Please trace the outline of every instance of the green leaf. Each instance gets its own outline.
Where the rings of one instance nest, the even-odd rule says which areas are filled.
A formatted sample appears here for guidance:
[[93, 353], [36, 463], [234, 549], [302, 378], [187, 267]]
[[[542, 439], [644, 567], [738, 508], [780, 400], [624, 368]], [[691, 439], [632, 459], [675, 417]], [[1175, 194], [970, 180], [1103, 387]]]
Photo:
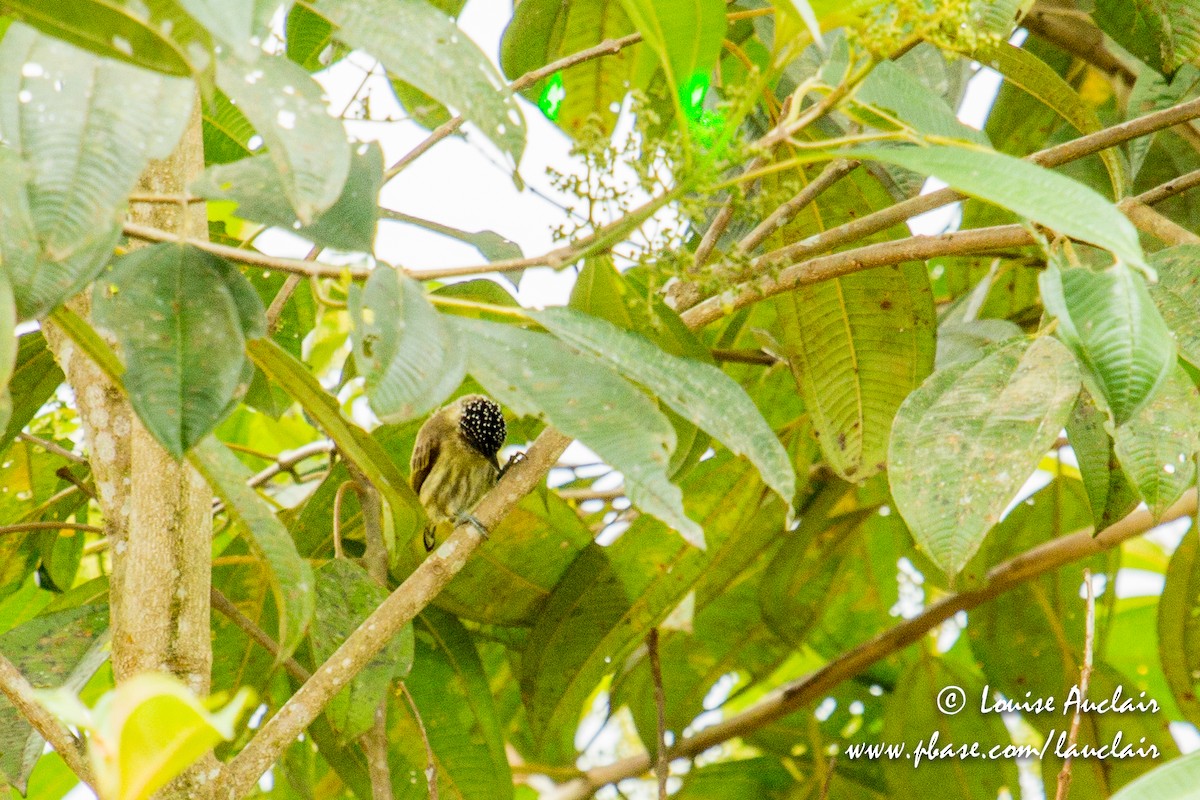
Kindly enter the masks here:
[[320, 213], [332, 207], [342, 195], [350, 168], [350, 148], [341, 122], [329, 115], [322, 88], [302, 68], [283, 57], [262, 55], [244, 62], [225, 52], [218, 61], [217, 85], [249, 120], [262, 138], [281, 179], [284, 194], [301, 224], [310, 225]]
[[1031, 343], [1023, 340], [1002, 345], [977, 362], [959, 363], [935, 373], [903, 403], [896, 417], [889, 454], [889, 478], [896, 504], [921, 549], [950, 576], [961, 571], [1062, 430], [1079, 390], [1079, 373], [1070, 352], [1055, 340], [1042, 336]]
[[246, 390], [244, 345], [247, 337], [265, 334], [265, 315], [256, 293], [231, 263], [191, 246], [164, 243], [136, 250], [118, 260], [109, 276], [96, 286], [93, 311], [97, 324], [112, 331], [120, 342], [128, 368], [123, 379], [133, 408], [155, 438], [177, 459], [214, 428]]
[[1200, 537], [1190, 530], [1182, 539], [1170, 560], [1158, 608], [1157, 626], [1159, 641], [1158, 655], [1162, 670], [1174, 699], [1185, 719], [1194, 725], [1200, 722], [1200, 647]]
[[468, 370], [488, 392], [519, 414], [541, 416], [569, 437], [577, 438], [623, 475], [629, 499], [644, 512], [656, 516], [676, 529], [686, 540], [700, 548], [705, 545], [702, 529], [684, 514], [680, 489], [668, 481], [667, 470], [676, 443], [673, 429], [651, 401], [598, 358], [572, 351], [554, 338], [514, 327], [456, 317], [451, 323], [467, 346]]
[[397, 270], [382, 266], [374, 269], [363, 287], [351, 286], [349, 298], [353, 327], [351, 332], [356, 367], [365, 378], [366, 390], [373, 411], [383, 422], [396, 423], [417, 418], [437, 407], [457, 389], [466, 374], [466, 352], [455, 328], [446, 322], [427, 300], [422, 286]]
[[975, 24], [981, 31], [1005, 37], [1012, 33], [1018, 17], [1030, 4], [1027, 0], [970, 0], [970, 16]]
[[91, 754], [99, 795], [115, 800], [146, 800], [222, 740], [231, 740], [235, 734], [234, 724], [250, 701], [250, 692], [242, 690], [220, 711], [210, 712], [178, 678], [148, 671], [125, 681], [89, 714], [73, 693], [58, 691], [40, 693], [40, 698], [61, 715], [65, 710], [76, 716], [71, 722], [89, 730], [93, 739]]
[[15, 368], [7, 387], [11, 394], [12, 412], [5, 431], [0, 437], [0, 451], [6, 449], [56, 391], [65, 378], [48, 348], [43, 334], [39, 331], [33, 331], [19, 336]]
[[337, 445], [339, 453], [357, 468], [381, 494], [391, 515], [398, 543], [415, 537], [424, 518], [424, 511], [409, 484], [387, 453], [374, 438], [344, 417], [336, 398], [327, 393], [304, 365], [272, 340], [261, 339], [248, 342], [247, 351], [256, 366], [297, 400]]
[[698, 118], [727, 26], [724, 3], [719, 0], [621, 0], [622, 7], [648, 46], [657, 54], [683, 117], [690, 120]]
[[117, 240], [125, 199], [149, 160], [171, 154], [196, 104], [193, 84], [92, 55], [16, 23], [7, 30], [0, 47], [0, 133], [17, 157], [0, 150], [0, 216], [6, 220], [0, 243], [21, 319], [40, 318], [91, 281], [110, 257]]
[[337, 26], [336, 37], [379, 58], [388, 71], [434, 98], [456, 109], [511, 159], [514, 165], [519, 162], [525, 143], [525, 124], [517, 104], [498, 73], [478, 46], [441, 11], [423, 0], [407, 0], [397, 3], [386, 0], [321, 0], [313, 5], [314, 9]]
[[1125, 786], [1118, 792], [1112, 796], [1112, 800], [1186, 800], [1194, 796], [1196, 787], [1200, 782], [1200, 752], [1194, 752], [1165, 763]]
[[1114, 448], [1113, 440], [1107, 429], [1108, 415], [1094, 403], [1089, 393], [1083, 391], [1066, 426], [1067, 436], [1076, 457], [1095, 523], [1097, 533], [1128, 514], [1142, 500], [1122, 469]]
[[723, 450], [694, 468], [684, 480], [687, 511], [706, 529], [709, 547], [704, 552], [685, 544], [650, 516], [639, 516], [611, 546], [591, 545], [575, 559], [535, 619], [520, 660], [520, 679], [525, 706], [538, 754], [554, 763], [572, 763], [574, 757], [573, 736], [585, 702], [605, 675], [618, 669], [628, 655], [643, 642], [646, 632], [669, 615], [691, 592], [695, 592], [695, 607], [701, 610], [783, 533], [785, 505], [764, 485], [755, 469]]
[[[514, 8], [513, 17], [502, 37], [500, 63], [507, 77], [512, 80], [561, 58], [594, 46], [607, 39], [617, 39], [635, 32], [619, 0], [578, 0], [565, 4], [557, 0], [523, 0]], [[523, 92], [527, 99], [538, 104], [544, 115], [570, 136], [577, 137], [584, 133], [593, 119], [598, 120], [602, 131], [611, 132], [616, 122], [618, 109], [629, 88], [645, 88], [641, 85], [632, 85], [636, 49], [627, 48], [616, 54], [574, 65], [534, 84]]]
[[941, 145], [901, 147], [887, 149], [857, 148], [839, 153], [845, 156], [891, 163], [941, 180], [959, 191], [1005, 208], [1059, 233], [1107, 249], [1128, 266], [1145, 269], [1146, 265], [1136, 230], [1128, 219], [1110, 202], [1091, 188], [1072, 179], [1029, 162], [991, 150]]
[[202, 130], [205, 160], [206, 164], [223, 164], [237, 161], [252, 156], [254, 152], [250, 147], [250, 141], [256, 134], [253, 126], [239, 108], [231, 103], [224, 93], [215, 90], [212, 100], [202, 105]]
[[[447, 800], [504, 799], [512, 797], [513, 783], [504, 742], [487, 677], [469, 633], [451, 616], [436, 609], [426, 609], [415, 621], [416, 652], [413, 670], [405, 682], [421, 715], [436, 761], [440, 796]], [[401, 718], [390, 734], [394, 746], [401, 741], [403, 758], [393, 759], [393, 783], [407, 789], [397, 797], [426, 797], [423, 775], [427, 762], [420, 735], [404, 702], [393, 716]]]
[[1052, 265], [1038, 278], [1046, 312], [1058, 318], [1057, 334], [1074, 352], [1086, 370], [1086, 375], [1098, 388], [1091, 393], [1098, 400], [1103, 399], [1118, 425], [1132, 418], [1153, 396], [1170, 374], [1176, 362], [1175, 342], [1152, 300], [1144, 281], [1126, 266], [1119, 264], [1100, 272], [1084, 269], [1061, 271]]
[[[343, 642], [388, 596], [387, 589], [372, 581], [363, 568], [345, 559], [334, 558], [316, 570], [316, 607], [310, 634], [314, 664], [324, 664]], [[326, 713], [342, 744], [347, 744], [369, 730], [373, 726], [376, 709], [389, 696], [392, 679], [406, 677], [413, 664], [413, 628], [411, 622], [385, 645], [363, 669], [351, 678], [326, 707]]]
[[[984, 47], [973, 54], [976, 59], [1001, 73], [1009, 83], [1020, 88], [1052, 109], [1082, 134], [1094, 133], [1103, 127], [1094, 107], [1088, 103], [1050, 66], [1031, 51], [1008, 43], [1001, 43]], [[1129, 168], [1115, 149], [1105, 149], [1098, 154], [1104, 163], [1109, 175], [1114, 197], [1121, 198], [1125, 196], [1131, 179]], [[1010, 13], [1006, 25], [1011, 30], [1014, 15]], [[997, 3], [1003, 7], [1009, 3]]]
[[192, 193], [211, 199], [231, 200], [237, 203], [236, 216], [279, 227], [322, 246], [342, 250], [372, 253], [378, 218], [378, 196], [383, 180], [383, 153], [377, 143], [359, 145], [353, 152], [348, 175], [339, 198], [309, 225], [302, 225], [284, 196], [278, 169], [266, 154], [228, 164], [211, 167], [191, 187]]
[[[105, 630], [108, 623], [108, 606], [85, 605], [36, 617], [0, 636], [0, 650], [36, 688], [64, 686], [73, 691], [80, 691], [107, 657]], [[34, 732], [23, 716], [4, 699], [0, 697], [0, 774], [24, 793], [28, 777], [43, 752], [44, 740]]]
[[812, 419], [818, 441], [832, 469], [847, 480], [860, 481], [880, 472], [885, 466], [892, 421], [903, 400], [932, 370], [935, 351], [935, 317], [926, 269], [921, 263], [908, 264], [865, 271], [818, 283], [801, 286], [775, 300], [781, 343]]
[[[465, 231], [433, 221], [420, 218], [390, 209], [382, 209], [380, 213], [383, 219], [413, 225], [462, 242], [473, 247], [488, 261], [523, 258], [523, 253], [520, 247], [513, 241], [492, 230]], [[456, 284], [446, 284], [451, 287]]]
[[[985, 146], [989, 144], [985, 134], [959, 121], [953, 109], [938, 95], [918, 80], [911, 72], [886, 59], [875, 66], [854, 94], [855, 101], [887, 112], [921, 133], [966, 141]], [[894, 124], [865, 109], [856, 115], [866, 124], [887, 130], [895, 129]]]
[[1195, 455], [1200, 449], [1200, 437], [1196, 429], [1200, 421], [1200, 392], [1181, 367], [1177, 366], [1151, 401], [1145, 405], [1130, 419], [1115, 429], [1114, 450], [1123, 468], [1156, 520], [1195, 483]]
[[1159, 281], [1149, 287], [1149, 292], [1163, 319], [1177, 343], [1180, 357], [1193, 366], [1200, 367], [1200, 245], [1181, 245], [1160, 250], [1151, 256], [1151, 265], [1158, 272]]
[[683, 784], [679, 791], [671, 796], [677, 800], [734, 800], [738, 798], [754, 798], [758, 800], [787, 800], [796, 788], [796, 781], [791, 772], [776, 758], [760, 756], [726, 761], [715, 761], [689, 771], [683, 780]]
[[213, 437], [206, 437], [191, 451], [190, 460], [231, 514], [246, 530], [251, 548], [264, 561], [270, 589], [275, 599], [279, 626], [278, 640], [280, 648], [279, 661], [287, 658], [302, 641], [314, 611], [315, 587], [312, 571], [307, 562], [299, 556], [291, 536], [266, 502], [246, 485], [252, 473], [226, 447]]
[[765, 482], [789, 504], [795, 494], [795, 475], [788, 455], [745, 391], [717, 367], [703, 362], [670, 355], [635, 333], [624, 331], [612, 323], [565, 308], [549, 308], [530, 316], [573, 348], [607, 362], [626, 377], [639, 383], [682, 416], [713, 436], [733, 452], [747, 457], [761, 473]]
[[[1200, 80], [1200, 71], [1190, 65], [1184, 65], [1170, 80], [1151, 69], [1140, 69], [1126, 104], [1127, 119], [1132, 119], [1171, 107], [1182, 101]], [[1131, 175], [1137, 177], [1157, 137], [1156, 132], [1129, 141], [1125, 144], [1129, 155]]]
[[[125, 0], [64, 0], [49, 7], [43, 0], [4, 0], [3, 11], [51, 36], [99, 55], [176, 76], [201, 75], [211, 72], [213, 61], [213, 34], [184, 9], [190, 5], [203, 6], [198, 0], [159, 0], [146, 4]], [[130, 95], [131, 102], [143, 99]]]

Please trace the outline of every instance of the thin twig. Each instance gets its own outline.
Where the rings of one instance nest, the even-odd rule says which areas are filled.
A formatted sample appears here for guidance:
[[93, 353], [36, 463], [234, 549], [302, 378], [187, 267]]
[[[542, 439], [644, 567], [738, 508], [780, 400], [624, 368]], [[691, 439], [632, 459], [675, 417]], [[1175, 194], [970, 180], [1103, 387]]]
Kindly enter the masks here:
[[830, 756], [827, 766], [821, 789], [819, 796], [819, 800], [827, 800], [832, 784], [833, 779], [835, 775], [837, 755], [835, 754]]
[[[564, 57], [523, 75], [512, 82], [509, 87], [510, 91], [516, 92], [533, 85], [538, 81], [557, 72], [599, 57], [617, 54], [624, 48], [641, 41], [641, 34], [634, 33], [618, 39], [608, 39], [592, 47]], [[465, 118], [459, 115], [442, 124], [412, 150], [403, 156], [385, 172], [385, 181], [390, 180], [436, 144], [454, 133], [464, 124]]]
[[427, 762], [425, 773], [427, 783], [429, 800], [438, 800], [438, 786], [435, 756], [421, 715], [412, 696], [405, 683], [401, 682], [399, 686], [404, 697], [415, 720], [424, 745]]
[[0, 526], [0, 535], [32, 531], [53, 530], [72, 530], [96, 533], [105, 533], [105, 528], [97, 526], [67, 521], [54, 521], [32, 521]]
[[[758, 703], [677, 742], [668, 752], [669, 759], [693, 757], [730, 739], [747, 734], [815, 702], [844, 681], [856, 676], [877, 662], [920, 640], [931, 630], [959, 612], [971, 610], [1015, 588], [1073, 562], [1105, 552], [1162, 524], [1197, 512], [1196, 489], [1191, 489], [1157, 520], [1145, 509], [1137, 510], [1094, 536], [1090, 528], [1052, 539], [990, 569], [983, 586], [943, 596], [918, 615], [884, 631], [855, 648], [844, 653], [808, 675], [781, 687]], [[646, 773], [654, 766], [651, 755], [644, 753], [586, 771], [584, 776], [560, 787], [555, 800], [584, 800], [600, 787]]]
[[665, 695], [659, 651], [659, 632], [657, 627], [652, 627], [648, 633], [646, 642], [654, 690], [654, 698], [657, 722], [657, 756], [656, 771], [659, 800], [666, 800], [668, 795], [667, 788], [669, 773], [669, 762], [667, 756]]
[[1086, 612], [1084, 656], [1078, 684], [1079, 698], [1069, 730], [1067, 745], [1067, 755], [1057, 778], [1056, 800], [1067, 800], [1069, 793], [1072, 777], [1073, 752], [1077, 743], [1082, 717], [1082, 707], [1086, 702], [1093, 665], [1095, 630], [1095, 600], [1091, 569], [1085, 569], [1083, 573], [1086, 592]]
[[338, 486], [335, 493], [333, 505], [332, 532], [333, 537], [334, 557], [338, 559], [344, 558], [341, 525], [341, 512], [345, 492], [354, 486], [353, 481], [345, 481]]
[[[247, 617], [216, 587], [210, 587], [210, 602], [212, 607], [228, 619], [251, 639], [262, 647], [277, 661], [281, 653], [279, 645], [252, 620]], [[306, 681], [311, 677], [311, 673], [292, 658], [284, 659], [282, 666], [295, 679], [302, 682]]]
[[1140, 230], [1150, 234], [1169, 245], [1192, 244], [1200, 244], [1200, 236], [1192, 232], [1165, 216], [1156, 211], [1137, 198], [1127, 198], [1118, 203], [1118, 207], [1134, 224]]
[[797, 214], [811, 203], [825, 191], [851, 172], [861, 163], [855, 160], [840, 159], [830, 163], [807, 185], [794, 196], [776, 209], [738, 243], [737, 248], [740, 252], [751, 253], [772, 234], [790, 222]]
[[37, 700], [34, 687], [7, 657], [0, 654], [0, 690], [13, 706], [54, 749], [68, 766], [82, 782], [95, 789], [96, 783], [82, 744], [72, 733]]
[[63, 447], [54, 442], [23, 431], [18, 433], [16, 438], [27, 443], [35, 445], [42, 448], [48, 452], [56, 455], [75, 463], [88, 464], [90, 463], [87, 458]]
[[287, 472], [293, 472], [299, 464], [311, 457], [332, 452], [336, 447], [333, 442], [324, 440], [309, 443], [289, 451], [281, 452], [276, 458], [275, 462], [254, 475], [247, 481], [247, 485], [255, 488], [261, 486], [280, 474]]
[[715, 361], [726, 363], [738, 363], [767, 366], [772, 366], [780, 362], [777, 357], [760, 349], [746, 349], [742, 350], [715, 348], [710, 351]]
[[590, 488], [568, 489], [561, 489], [557, 492], [561, 498], [565, 500], [585, 501], [590, 500], [612, 500], [626, 496], [626, 490], [623, 485], [609, 489], [594, 489]]

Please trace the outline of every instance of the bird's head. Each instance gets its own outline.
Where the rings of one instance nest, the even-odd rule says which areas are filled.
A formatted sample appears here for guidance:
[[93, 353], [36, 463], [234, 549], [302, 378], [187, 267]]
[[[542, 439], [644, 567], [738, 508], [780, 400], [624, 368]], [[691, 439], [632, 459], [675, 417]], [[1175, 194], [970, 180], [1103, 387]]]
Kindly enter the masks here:
[[482, 395], [475, 394], [462, 397], [457, 401], [458, 421], [459, 431], [471, 446], [485, 456], [493, 458], [504, 445], [507, 432], [504, 417], [498, 404], [489, 398]]

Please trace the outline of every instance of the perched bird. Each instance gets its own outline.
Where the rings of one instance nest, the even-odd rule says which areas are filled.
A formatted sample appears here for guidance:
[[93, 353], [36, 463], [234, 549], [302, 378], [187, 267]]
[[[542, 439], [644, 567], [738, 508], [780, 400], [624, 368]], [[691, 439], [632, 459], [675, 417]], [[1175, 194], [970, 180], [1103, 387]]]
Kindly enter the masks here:
[[488, 397], [475, 394], [462, 397], [435, 412], [422, 426], [417, 435], [411, 462], [411, 483], [430, 519], [424, 533], [424, 544], [428, 552], [436, 545], [436, 528], [441, 522], [473, 523], [486, 538], [487, 531], [471, 513], [475, 505], [495, 484], [502, 473], [496, 456], [506, 440], [506, 425], [500, 407]]

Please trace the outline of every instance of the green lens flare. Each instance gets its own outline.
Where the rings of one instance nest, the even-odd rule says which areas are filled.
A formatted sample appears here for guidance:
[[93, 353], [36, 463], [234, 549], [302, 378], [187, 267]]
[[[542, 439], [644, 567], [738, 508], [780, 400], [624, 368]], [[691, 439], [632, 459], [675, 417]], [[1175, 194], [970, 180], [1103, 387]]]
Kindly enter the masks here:
[[682, 108], [686, 116], [693, 121], [698, 121], [703, 113], [703, 105], [710, 83], [710, 76], [704, 72], [697, 72], [692, 74], [686, 82], [679, 87], [680, 99]]
[[556, 121], [559, 115], [562, 104], [566, 96], [566, 90], [562, 80], [561, 71], [552, 75], [547, 81], [537, 103], [544, 116], [551, 121]]

